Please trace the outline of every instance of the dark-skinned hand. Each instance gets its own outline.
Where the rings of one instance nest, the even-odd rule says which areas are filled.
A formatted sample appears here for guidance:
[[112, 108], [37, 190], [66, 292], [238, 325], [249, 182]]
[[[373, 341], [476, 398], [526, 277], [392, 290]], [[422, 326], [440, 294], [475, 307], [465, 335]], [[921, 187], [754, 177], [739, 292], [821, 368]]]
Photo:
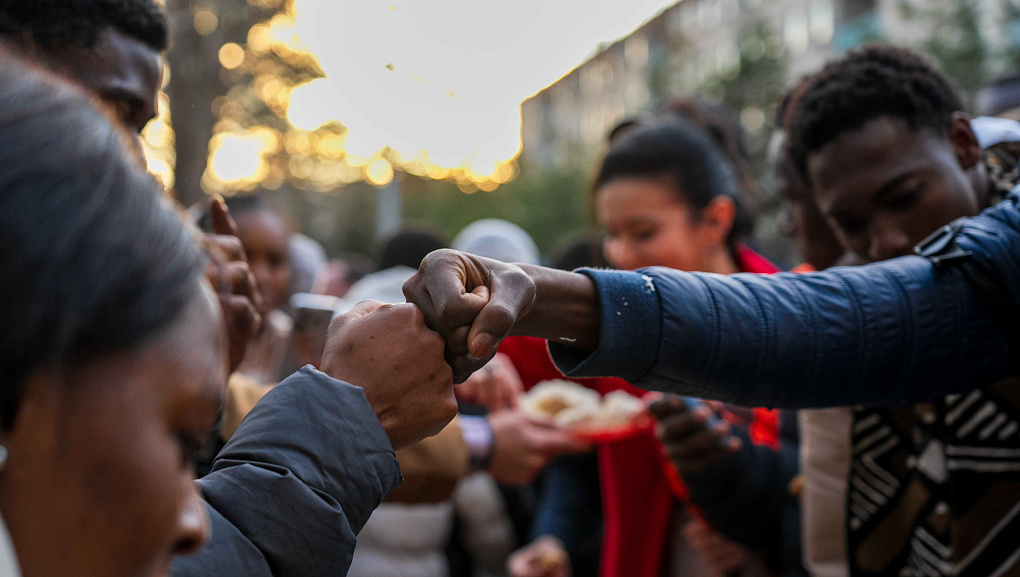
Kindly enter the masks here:
[[453, 370], [455, 383], [462, 383], [475, 371], [484, 366], [495, 354], [499, 342], [508, 335], [516, 322], [530, 310], [535, 298], [535, 282], [518, 266], [451, 250], [443, 249], [432, 253], [424, 259], [418, 272], [406, 282], [403, 288], [406, 299], [420, 308], [428, 326], [439, 333], [446, 342], [446, 359]]
[[237, 227], [222, 199], [217, 197], [210, 201], [210, 214], [213, 232], [200, 235], [199, 239], [211, 257], [205, 276], [216, 292], [220, 303], [227, 331], [229, 347], [228, 355], [229, 371], [233, 372], [241, 363], [249, 345], [261, 326], [262, 319], [258, 312], [261, 299], [254, 277], [248, 265], [244, 250], [237, 236]]
[[388, 305], [374, 301], [364, 301], [331, 322], [320, 369], [328, 375], [364, 389], [366, 397], [376, 413], [395, 451], [441, 431], [457, 414], [457, 403], [454, 395], [451, 369], [444, 359], [444, 342], [440, 335], [428, 328], [421, 312], [415, 305], [407, 303]]
[[700, 404], [692, 408], [683, 398], [676, 395], [667, 394], [649, 404], [649, 410], [657, 420], [656, 434], [663, 446], [663, 451], [682, 475], [703, 473], [714, 464], [738, 451], [741, 446], [741, 440], [731, 434], [730, 425], [717, 417], [708, 405]]

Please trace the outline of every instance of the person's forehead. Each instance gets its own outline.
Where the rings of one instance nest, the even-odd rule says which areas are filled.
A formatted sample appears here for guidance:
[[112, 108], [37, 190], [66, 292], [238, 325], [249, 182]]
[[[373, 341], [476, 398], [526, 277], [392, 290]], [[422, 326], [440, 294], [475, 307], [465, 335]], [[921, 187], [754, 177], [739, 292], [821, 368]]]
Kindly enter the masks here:
[[191, 300], [182, 311], [179, 319], [167, 332], [164, 338], [152, 348], [157, 363], [166, 368], [173, 366], [184, 386], [180, 391], [202, 397], [215, 397], [221, 394], [223, 381], [219, 372], [223, 366], [221, 321], [219, 304], [210, 287], [204, 281], [196, 283], [196, 290]]
[[99, 41], [94, 47], [86, 49], [68, 49], [59, 56], [67, 72], [88, 88], [100, 94], [111, 93], [127, 93], [136, 95], [141, 98], [152, 98], [161, 84], [162, 60], [160, 53], [140, 40], [127, 35], [113, 27], [108, 27], [101, 34]]
[[813, 183], [815, 193], [823, 198], [851, 193], [858, 195], [871, 194], [889, 180], [905, 173], [930, 167], [935, 161], [933, 153], [940, 137], [933, 131], [911, 129], [904, 121], [887, 117], [879, 117], [864, 124], [860, 128], [843, 133], [830, 143], [808, 156], [808, 170]]
[[269, 209], [261, 209], [238, 214], [235, 218], [241, 237], [259, 237], [265, 240], [270, 240], [277, 244], [286, 244], [290, 236], [289, 229], [284, 219]]

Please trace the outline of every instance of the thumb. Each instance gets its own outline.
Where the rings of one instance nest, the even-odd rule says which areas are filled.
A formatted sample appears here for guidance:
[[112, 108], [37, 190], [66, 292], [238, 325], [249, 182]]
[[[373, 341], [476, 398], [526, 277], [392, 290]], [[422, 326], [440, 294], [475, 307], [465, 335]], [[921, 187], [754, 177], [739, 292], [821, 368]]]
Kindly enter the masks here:
[[472, 323], [468, 338], [469, 353], [476, 359], [485, 359], [495, 353], [497, 345], [508, 335], [521, 314], [533, 304], [535, 296], [534, 282], [519, 268], [517, 272], [490, 276], [488, 286], [488, 300]]
[[238, 232], [236, 223], [231, 216], [222, 196], [216, 195], [210, 202], [210, 219], [213, 233], [221, 235], [237, 236]]
[[361, 318], [383, 307], [388, 306], [384, 303], [373, 300], [367, 300], [358, 303], [355, 306], [342, 316], [352, 319]]

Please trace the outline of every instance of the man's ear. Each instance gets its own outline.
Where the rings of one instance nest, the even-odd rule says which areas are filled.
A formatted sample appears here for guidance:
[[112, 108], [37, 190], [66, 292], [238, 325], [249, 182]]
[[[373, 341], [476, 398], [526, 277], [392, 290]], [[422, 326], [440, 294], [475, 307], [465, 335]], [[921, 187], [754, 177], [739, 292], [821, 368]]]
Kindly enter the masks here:
[[950, 125], [949, 137], [954, 149], [955, 154], [961, 166], [965, 170], [971, 169], [981, 161], [982, 151], [978, 140], [970, 124], [970, 116], [963, 112], [955, 112]]

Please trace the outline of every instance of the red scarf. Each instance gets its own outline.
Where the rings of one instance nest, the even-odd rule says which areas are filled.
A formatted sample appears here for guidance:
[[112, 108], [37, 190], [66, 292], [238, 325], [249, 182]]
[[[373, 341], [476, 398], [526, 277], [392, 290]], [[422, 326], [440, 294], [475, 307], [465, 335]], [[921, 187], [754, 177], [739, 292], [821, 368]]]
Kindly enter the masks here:
[[[603, 506], [604, 529], [600, 577], [659, 577], [673, 509], [677, 501], [665, 470], [659, 441], [651, 434], [598, 447], [598, 455]], [[546, 341], [529, 337], [510, 337], [502, 343], [499, 350], [512, 358], [527, 390], [542, 380], [565, 378], [549, 358]], [[754, 443], [778, 447], [778, 412], [762, 409], [753, 409], [754, 419], [749, 432]], [[742, 245], [737, 251], [737, 264], [741, 272], [771, 274], [780, 270], [765, 258]], [[645, 392], [618, 378], [594, 378], [575, 381], [602, 394], [621, 389], [641, 397]]]

